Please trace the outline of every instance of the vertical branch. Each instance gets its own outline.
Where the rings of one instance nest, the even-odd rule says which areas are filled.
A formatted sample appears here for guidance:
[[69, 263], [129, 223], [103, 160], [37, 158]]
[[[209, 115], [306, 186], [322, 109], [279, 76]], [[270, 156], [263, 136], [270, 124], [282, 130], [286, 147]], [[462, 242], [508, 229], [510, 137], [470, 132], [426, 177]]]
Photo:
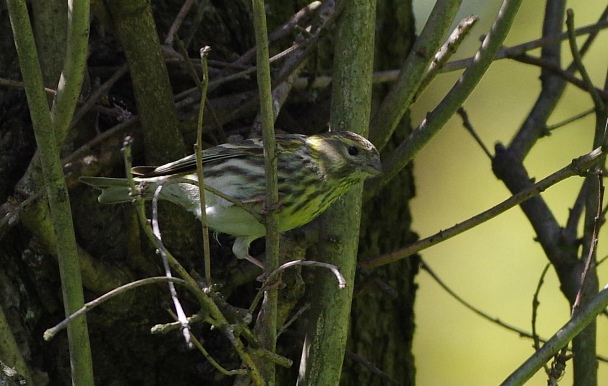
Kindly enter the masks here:
[[208, 76], [207, 57], [211, 47], [205, 46], [200, 51], [203, 78], [199, 85], [201, 96], [199, 107], [199, 114], [197, 126], [197, 141], [195, 145], [195, 149], [199, 190], [199, 195], [201, 210], [202, 234], [203, 238], [204, 256], [205, 278], [207, 285], [211, 285], [210, 249], [209, 236], [209, 230], [206, 213], [206, 209], [204, 185], [203, 165], [202, 156], [202, 138], [204, 110], [207, 98], [206, 95], [209, 82]]
[[51, 117], [55, 130], [55, 134], [59, 144], [63, 143], [68, 131], [80, 94], [83, 82], [88, 52], [89, 18], [89, 2], [75, 0], [68, 1], [68, 31], [66, 51], [66, 58], [57, 88], [57, 93], [51, 111]]
[[[586, 176], [587, 187], [585, 201], [585, 216], [584, 220], [582, 257], [579, 261], [578, 278], [577, 276], [578, 293], [572, 304], [572, 312], [574, 316], [577, 312], [580, 306], [591, 301], [598, 291], [598, 278], [596, 268], [597, 254], [596, 250], [597, 236], [601, 224], [603, 192], [602, 179], [599, 172], [595, 175]], [[596, 349], [597, 341], [596, 334], [597, 326], [594, 320], [574, 340], [572, 345], [574, 358], [574, 385], [597, 385], [597, 366]], [[568, 8], [566, 21], [569, 45], [573, 58], [573, 63], [578, 70], [586, 85], [594, 104], [596, 115], [595, 131], [593, 146], [602, 146], [605, 141], [605, 135], [604, 128], [606, 116], [606, 106], [599, 96], [582, 61], [581, 55], [574, 36], [574, 12]], [[606, 157], [601, 160], [603, 166]]]
[[[265, 162], [266, 192], [264, 203], [266, 234], [266, 275], [268, 275], [279, 266], [279, 244], [278, 221], [274, 210], [278, 203], [277, 158], [275, 151], [274, 122], [273, 116], [269, 53], [269, 46], [268, 41], [264, 0], [253, 0], [253, 10], [255, 35], [257, 50], [257, 77], [260, 99], [260, 110], [263, 134]], [[263, 304], [254, 329], [264, 348], [274, 352], [276, 347], [277, 317], [277, 310], [278, 294], [276, 286], [265, 291]], [[267, 361], [259, 365], [263, 376], [268, 385], [275, 385], [275, 368], [273, 363]]]
[[[55, 235], [58, 260], [61, 277], [63, 297], [66, 316], [80, 309], [84, 303], [81, 274], [67, 187], [64, 179], [55, 130], [60, 128], [54, 127], [48, 108], [39, 61], [26, 5], [24, 1], [10, 0], [7, 4], [23, 77], [26, 88], [26, 92], [45, 182], [47, 196]], [[88, 329], [85, 316], [76, 318], [68, 327], [68, 337], [73, 385], [93, 386], [93, 374]], [[88, 2], [70, 2], [71, 19], [82, 18], [88, 22]], [[71, 30], [69, 44], [74, 44], [78, 47], [81, 43], [75, 43], [73, 39], [86, 39], [88, 34], [74, 36]], [[81, 84], [82, 80], [64, 77], [64, 82]], [[73, 60], [83, 60], [83, 57], [72, 58], [68, 57], [65, 62]], [[81, 63], [72, 65], [77, 68], [84, 64]], [[74, 105], [71, 109], [66, 106], [67, 110], [73, 111]], [[70, 120], [65, 120], [63, 124], [68, 124]], [[75, 78], [79, 75], [74, 73]]]
[[[541, 91], [533, 107], [526, 118], [520, 129], [516, 134], [509, 145], [509, 150], [513, 152], [513, 156], [519, 160], [523, 160], [538, 139], [543, 135], [545, 130], [544, 125], [548, 118], [554, 110], [565, 88], [566, 82], [557, 75], [546, 69], [542, 69], [540, 77], [541, 83]], [[546, 2], [545, 10], [543, 20], [543, 27], [542, 34], [543, 38], [557, 35], [562, 32], [563, 28], [564, 14], [566, 4], [566, 0], [552, 0]], [[559, 67], [561, 60], [561, 42], [554, 42], [556, 43], [543, 45], [541, 49], [541, 58], [547, 62], [555, 64]]]
[[[313, 303], [301, 358], [298, 385], [337, 385], [340, 379], [349, 325], [358, 246], [362, 186], [353, 189], [338, 200], [324, 213], [320, 232], [321, 238], [318, 249], [318, 259], [338, 267], [347, 282], [346, 288], [340, 289], [329, 272], [319, 272], [311, 286]], [[371, 84], [373, 65], [375, 14], [376, 10], [376, 1], [360, 0], [349, 1], [337, 22], [333, 89], [330, 124], [333, 130], [348, 130], [365, 135], [368, 129], [371, 106]]]
[[603, 220], [602, 216], [603, 200], [605, 189], [603, 183], [603, 178], [600, 169], [596, 169], [595, 176], [597, 180], [598, 190], [596, 199], [598, 204], [593, 208], [596, 210], [596, 214], [593, 218], [593, 226], [591, 238], [585, 248], [588, 249], [580, 279], [580, 287], [572, 307], [572, 314], [575, 314], [583, 301], [583, 296], [588, 276], [593, 276], [597, 275], [594, 273], [597, 262], [596, 255], [597, 255], [596, 251], [598, 240], [598, 234]]

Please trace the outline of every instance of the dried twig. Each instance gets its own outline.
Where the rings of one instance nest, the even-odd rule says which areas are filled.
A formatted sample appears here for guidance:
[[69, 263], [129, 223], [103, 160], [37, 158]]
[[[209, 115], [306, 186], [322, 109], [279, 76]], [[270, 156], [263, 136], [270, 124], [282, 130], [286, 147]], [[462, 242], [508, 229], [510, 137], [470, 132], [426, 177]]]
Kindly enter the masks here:
[[[541, 340], [536, 330], [537, 322], [538, 308], [540, 304], [539, 300], [539, 296], [542, 285], [543, 285], [545, 276], [552, 264], [546, 264], [541, 274], [538, 282], [537, 287], [533, 296], [532, 307], [532, 319], [531, 317], [532, 336], [535, 350], [540, 350]], [[544, 365], [546, 373], [549, 374], [549, 368], [545, 365]]]
[[169, 277], [151, 277], [128, 283], [113, 290], [89, 302], [85, 303], [83, 307], [53, 327], [46, 330], [43, 335], [45, 342], [53, 339], [56, 334], [63, 329], [75, 318], [80, 316], [109, 300], [125, 292], [141, 286], [160, 283], [169, 282], [175, 283], [188, 287], [187, 283], [182, 279]]
[[549, 176], [528, 188], [519, 192], [497, 205], [465, 221], [429, 237], [420, 240], [408, 246], [374, 258], [372, 259], [360, 262], [359, 266], [366, 268], [375, 268], [407, 257], [457, 235], [492, 218], [540, 193], [548, 188], [565, 179], [583, 173], [596, 163], [599, 158], [603, 156], [604, 152], [599, 148], [574, 160], [567, 166]]
[[489, 150], [485, 145], [477, 133], [469, 119], [469, 117], [465, 109], [462, 107], [457, 110], [457, 113], [462, 117], [463, 125], [467, 131], [471, 134], [474, 139], [491, 161], [493, 157], [492, 153]]
[[[151, 223], [153, 231], [157, 241], [158, 250], [160, 253], [165, 271], [165, 275], [168, 279], [172, 277], [171, 269], [167, 257], [166, 248], [162, 243], [162, 238], [158, 221], [158, 203], [160, 194], [163, 188], [163, 184], [159, 184], [155, 190], [152, 202], [152, 219]], [[168, 282], [169, 292], [175, 308], [177, 316], [186, 345], [189, 347], [193, 346], [189, 322], [179, 299], [174, 283], [170, 281]]]
[[[312, 16], [312, 14], [316, 12], [321, 5], [321, 1], [314, 1], [304, 7], [292, 16], [287, 22], [280, 26], [274, 31], [268, 35], [268, 42], [271, 44], [286, 36], [293, 31], [295, 27], [303, 23]], [[245, 64], [250, 62], [254, 57], [258, 47], [253, 47], [232, 63], [230, 64], [233, 66], [242, 66]]]
[[582, 61], [582, 58], [576, 42], [576, 38], [574, 24], [574, 14], [571, 8], [567, 10], [567, 20], [566, 22], [569, 45], [573, 57], [573, 61], [582, 77], [587, 90], [591, 96], [593, 100], [595, 108], [598, 112], [603, 111], [606, 109], [604, 101], [600, 97], [599, 93], [597, 92], [589, 75]]
[[[534, 40], [510, 47], [506, 47], [497, 52], [495, 60], [498, 60], [512, 58], [519, 56], [529, 51], [559, 42], [568, 39], [568, 35], [565, 31], [564, 33], [548, 36]], [[608, 20], [601, 20], [596, 23], [576, 29], [574, 32], [575, 36], [589, 35], [593, 35], [602, 30], [608, 28]], [[442, 72], [449, 72], [464, 69], [473, 63], [474, 57], [470, 57], [448, 63], [442, 70]]]
[[164, 42], [165, 46], [172, 46], [176, 35], [183, 21], [190, 10], [194, 2], [193, 0], [185, 0], [168, 32]]
[[572, 313], [574, 316], [581, 304], [584, 289], [587, 279], [590, 270], [595, 261], [595, 256], [598, 239], [598, 233], [603, 219], [602, 214], [604, 191], [603, 178], [599, 169], [596, 173], [598, 184], [597, 201], [598, 199], [597, 213], [594, 219], [593, 228], [593, 232], [591, 238], [589, 250], [585, 260], [585, 265], [580, 280], [580, 286], [574, 302], [572, 306]]

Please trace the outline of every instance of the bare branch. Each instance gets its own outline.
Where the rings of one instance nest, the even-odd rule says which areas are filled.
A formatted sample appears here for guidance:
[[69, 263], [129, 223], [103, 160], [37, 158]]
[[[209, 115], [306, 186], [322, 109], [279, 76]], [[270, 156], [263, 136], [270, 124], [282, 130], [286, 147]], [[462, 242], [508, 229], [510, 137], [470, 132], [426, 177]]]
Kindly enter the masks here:
[[583, 173], [598, 161], [604, 154], [600, 147], [591, 152], [576, 159], [569, 165], [554, 173], [528, 188], [519, 192], [497, 205], [465, 221], [429, 237], [420, 240], [404, 248], [396, 250], [384, 255], [360, 262], [358, 266], [369, 269], [379, 267], [407, 257], [457, 235], [497, 216], [507, 210], [537, 195], [548, 188], [565, 179]]

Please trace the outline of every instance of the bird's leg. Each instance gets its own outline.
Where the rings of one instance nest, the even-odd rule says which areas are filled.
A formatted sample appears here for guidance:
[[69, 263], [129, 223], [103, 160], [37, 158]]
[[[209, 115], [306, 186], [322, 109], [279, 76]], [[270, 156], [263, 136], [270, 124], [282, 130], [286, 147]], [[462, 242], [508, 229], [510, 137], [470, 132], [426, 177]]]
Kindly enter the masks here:
[[259, 260], [248, 254], [247, 255], [243, 257], [243, 258], [259, 267], [263, 270], [265, 271], [265, 267], [264, 264], [259, 261]]
[[264, 204], [262, 209], [261, 214], [265, 214], [271, 211], [277, 210], [278, 209], [282, 206], [282, 202], [281, 199], [285, 195], [279, 192], [279, 199], [275, 204], [271, 206], [267, 206], [265, 203], [265, 196], [263, 195], [257, 196], [249, 199], [243, 200], [240, 201], [244, 204], [257, 203], [262, 203]]
[[247, 238], [237, 237], [233, 245], [232, 250], [235, 255], [239, 259], [244, 259], [254, 264], [259, 267], [263, 270], [265, 270], [265, 265], [255, 258], [250, 255], [248, 251], [250, 243], [255, 239]]

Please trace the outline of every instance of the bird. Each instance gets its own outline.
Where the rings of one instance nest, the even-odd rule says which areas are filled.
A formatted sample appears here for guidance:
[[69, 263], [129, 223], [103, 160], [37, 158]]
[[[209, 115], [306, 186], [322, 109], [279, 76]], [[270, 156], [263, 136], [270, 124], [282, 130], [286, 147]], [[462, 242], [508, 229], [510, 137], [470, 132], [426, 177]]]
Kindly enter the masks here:
[[[347, 131], [330, 131], [314, 135], [290, 134], [276, 135], [277, 172], [279, 200], [276, 210], [279, 231], [284, 232], [304, 225], [323, 213], [333, 202], [355, 185], [370, 177], [381, 174], [382, 166], [379, 152], [370, 141], [358, 134]], [[238, 259], [246, 259], [264, 269], [264, 265], [248, 254], [251, 242], [266, 235], [266, 227], [251, 211], [261, 215], [264, 211], [265, 183], [265, 167], [263, 142], [261, 137], [225, 143], [202, 151], [204, 184], [231, 198], [221, 197], [205, 189], [205, 210], [208, 226], [215, 231], [234, 236], [233, 253]], [[197, 182], [196, 155], [190, 155], [176, 161], [160, 166], [137, 166], [132, 169], [134, 180], [139, 186], [136, 194], [141, 194], [144, 199], [151, 200], [158, 185], [163, 184], [158, 198], [178, 204], [201, 220], [201, 209], [198, 185], [185, 182], [181, 179]], [[126, 178], [82, 176], [80, 181], [102, 191], [97, 200], [103, 204], [133, 202], [134, 198]]]

